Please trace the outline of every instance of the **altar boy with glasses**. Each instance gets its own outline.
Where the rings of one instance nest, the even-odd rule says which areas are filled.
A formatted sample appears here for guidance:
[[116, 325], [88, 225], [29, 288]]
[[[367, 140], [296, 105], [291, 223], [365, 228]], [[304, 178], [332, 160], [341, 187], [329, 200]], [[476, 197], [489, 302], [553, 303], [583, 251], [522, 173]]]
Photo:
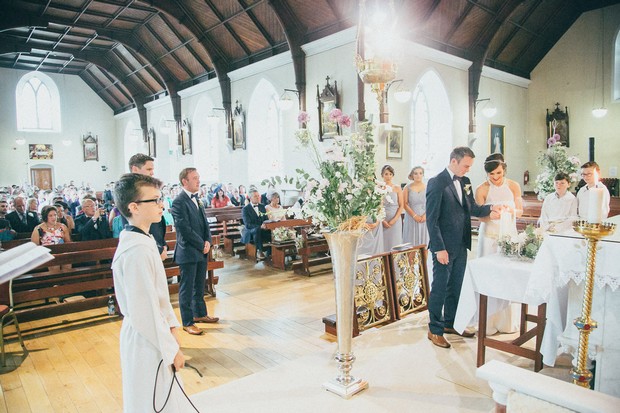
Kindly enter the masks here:
[[599, 181], [600, 175], [600, 167], [595, 161], [590, 161], [581, 165], [581, 176], [585, 183], [587, 184], [580, 188], [577, 194], [578, 208], [578, 214], [580, 219], [588, 219], [588, 215], [590, 199], [590, 193], [592, 189], [597, 188], [602, 191], [602, 205], [601, 218], [604, 219], [608, 217], [610, 209], [610, 193], [606, 186]]
[[175, 372], [184, 367], [184, 357], [178, 341], [178, 329], [180, 325], [170, 303], [166, 274], [155, 240], [148, 232], [151, 224], [160, 221], [163, 213], [163, 204], [160, 189], [162, 183], [158, 179], [145, 175], [133, 173], [124, 175], [115, 183], [114, 198], [117, 208], [129, 223], [121, 233], [112, 265], [115, 293], [121, 311], [124, 317], [120, 334], [120, 355], [121, 359], [124, 412], [152, 411], [150, 407], [157, 406], [160, 410], [165, 404], [165, 412], [182, 412], [183, 395], [180, 386], [173, 386], [170, 400], [166, 400]]

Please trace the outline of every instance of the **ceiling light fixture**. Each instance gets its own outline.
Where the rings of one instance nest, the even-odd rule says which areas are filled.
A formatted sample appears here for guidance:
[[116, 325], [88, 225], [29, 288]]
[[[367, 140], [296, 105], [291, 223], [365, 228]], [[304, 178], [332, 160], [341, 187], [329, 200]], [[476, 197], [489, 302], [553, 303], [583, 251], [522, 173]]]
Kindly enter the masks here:
[[294, 89], [284, 89], [284, 91], [280, 97], [278, 102], [277, 103], [278, 107], [282, 110], [286, 111], [291, 109], [294, 105], [294, 103], [293, 99], [291, 99], [289, 92], [291, 92], [297, 95], [297, 99], [299, 103], [299, 91]]

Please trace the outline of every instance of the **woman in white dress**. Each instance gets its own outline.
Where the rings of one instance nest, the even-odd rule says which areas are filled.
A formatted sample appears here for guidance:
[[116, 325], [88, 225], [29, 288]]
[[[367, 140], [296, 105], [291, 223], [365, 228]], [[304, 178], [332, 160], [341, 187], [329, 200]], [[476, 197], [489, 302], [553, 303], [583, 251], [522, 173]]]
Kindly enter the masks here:
[[[509, 232], [516, 234], [516, 218], [521, 216], [523, 212], [523, 203], [520, 184], [505, 177], [506, 165], [502, 154], [494, 153], [485, 159], [484, 168], [487, 174], [487, 181], [478, 186], [475, 193], [475, 199], [477, 204], [503, 205], [506, 211], [512, 214], [511, 228], [503, 228]], [[481, 218], [478, 239], [477, 257], [493, 254], [498, 252], [498, 238], [500, 230], [500, 220], [492, 220], [487, 217]], [[493, 334], [497, 332], [515, 332], [518, 321], [513, 319], [508, 302], [504, 302], [501, 306], [507, 308], [490, 317], [487, 324], [487, 334]]]
[[385, 252], [389, 252], [395, 246], [403, 243], [402, 232], [402, 220], [401, 216], [404, 208], [403, 201], [402, 190], [399, 185], [393, 184], [394, 170], [390, 165], [385, 165], [381, 171], [381, 175], [387, 187], [392, 187], [392, 192], [386, 193], [383, 202], [386, 216], [382, 223], [383, 229], [383, 247]]
[[285, 210], [280, 204], [280, 198], [279, 193], [273, 192], [270, 199], [270, 203], [266, 205], [265, 209], [269, 220], [274, 221], [279, 221], [285, 218]]

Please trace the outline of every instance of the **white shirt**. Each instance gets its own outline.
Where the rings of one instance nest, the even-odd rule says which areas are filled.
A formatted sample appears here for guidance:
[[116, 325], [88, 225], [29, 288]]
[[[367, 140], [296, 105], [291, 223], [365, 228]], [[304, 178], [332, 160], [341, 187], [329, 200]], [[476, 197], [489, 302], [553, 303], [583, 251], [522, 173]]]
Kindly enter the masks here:
[[[579, 190], [577, 194], [578, 208], [578, 214], [579, 218], [584, 219], [588, 218], [589, 189], [587, 184]], [[598, 181], [594, 187], [603, 189], [603, 206], [602, 217], [603, 219], [607, 218], [610, 211], [610, 195], [608, 190], [606, 186]]]
[[571, 193], [567, 191], [562, 197], [558, 197], [557, 191], [546, 196], [543, 203], [539, 220], [539, 225], [544, 228], [548, 226], [550, 222], [559, 221], [573, 220], [577, 218], [577, 208], [578, 202], [576, 197]]
[[455, 174], [448, 168], [446, 168], [451, 178], [455, 187], [457, 194], [459, 200], [461, 204], [463, 203], [462, 196], [462, 190], [461, 183], [459, 179], [454, 180], [454, 178]]
[[193, 194], [189, 191], [184, 188], [182, 188], [185, 193], [189, 196], [191, 200], [195, 205], [198, 209], [199, 206], [197, 201], [196, 198], [192, 197]]

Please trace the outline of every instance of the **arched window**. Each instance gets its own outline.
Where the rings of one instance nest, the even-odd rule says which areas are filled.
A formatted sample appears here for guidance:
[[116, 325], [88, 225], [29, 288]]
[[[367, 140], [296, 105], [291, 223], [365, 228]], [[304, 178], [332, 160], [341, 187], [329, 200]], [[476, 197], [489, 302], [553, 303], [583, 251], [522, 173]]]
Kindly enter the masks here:
[[434, 176], [444, 168], [448, 161], [449, 155], [453, 145], [452, 132], [452, 114], [446, 90], [439, 76], [434, 71], [429, 70], [421, 78], [416, 86], [412, 105], [411, 144], [412, 155], [411, 160], [411, 167], [421, 165], [425, 170], [425, 174], [427, 178]]
[[61, 127], [60, 116], [60, 102], [58, 90], [53, 80], [48, 76], [39, 72], [32, 72], [23, 76], [17, 84], [16, 93], [16, 101], [17, 127], [19, 131], [31, 131], [60, 132]]
[[277, 105], [278, 95], [273, 85], [265, 79], [261, 79], [251, 97], [248, 112], [247, 142], [249, 158], [250, 183], [258, 184], [264, 179], [277, 175], [283, 175], [283, 169], [280, 118]]

